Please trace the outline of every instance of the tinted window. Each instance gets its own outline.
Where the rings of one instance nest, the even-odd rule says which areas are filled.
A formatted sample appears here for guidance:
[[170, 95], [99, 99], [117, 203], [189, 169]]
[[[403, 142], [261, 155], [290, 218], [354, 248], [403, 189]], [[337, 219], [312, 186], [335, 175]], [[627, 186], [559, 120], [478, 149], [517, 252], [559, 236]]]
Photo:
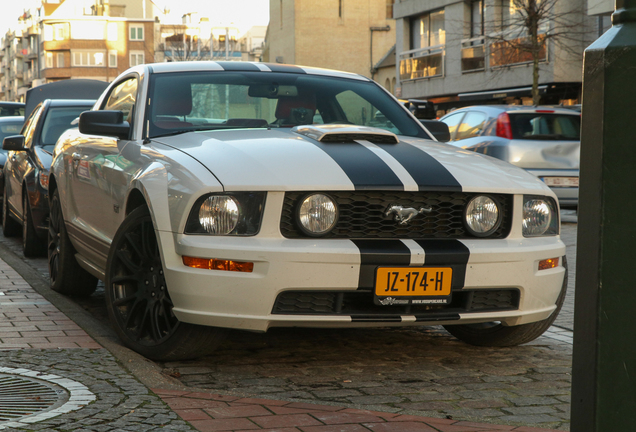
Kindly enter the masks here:
[[0, 104], [0, 117], [9, 116], [24, 116], [25, 111], [25, 107], [23, 106], [5, 105]]
[[547, 113], [519, 113], [517, 114], [508, 112], [509, 115], [514, 139], [554, 140], [580, 140], [580, 116], [576, 115], [571, 115]]
[[303, 74], [244, 72], [216, 72], [212, 73], [184, 72], [152, 75], [149, 97], [152, 103], [148, 112], [150, 137], [190, 130], [207, 130], [237, 128], [290, 128], [295, 126], [328, 123], [378, 127], [401, 135], [426, 137], [422, 128], [406, 113], [401, 105], [374, 83], [364, 81]]
[[472, 137], [480, 135], [484, 127], [487, 117], [484, 113], [472, 111], [469, 111], [463, 119], [458, 129], [455, 139], [463, 139]]
[[53, 107], [48, 110], [43, 126], [41, 136], [41, 145], [54, 145], [65, 130], [78, 126], [71, 123], [83, 112], [90, 110], [90, 106], [85, 107]]

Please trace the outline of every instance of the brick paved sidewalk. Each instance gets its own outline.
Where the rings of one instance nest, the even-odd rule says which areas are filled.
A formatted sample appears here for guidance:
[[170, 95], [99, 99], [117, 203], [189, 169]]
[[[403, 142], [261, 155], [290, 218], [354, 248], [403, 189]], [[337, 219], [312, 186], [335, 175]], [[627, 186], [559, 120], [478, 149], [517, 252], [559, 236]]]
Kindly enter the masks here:
[[[291, 432], [351, 432], [374, 431], [383, 432], [473, 432], [504, 431], [527, 432], [549, 431], [549, 429], [488, 424], [378, 412], [332, 406], [272, 400], [252, 399], [198, 392], [168, 390], [160, 388], [149, 389], [122, 367], [116, 359], [74, 322], [30, 286], [13, 268], [0, 259], [0, 369], [0, 376], [12, 375], [8, 371], [43, 380], [47, 379], [66, 388], [71, 400], [47, 414], [33, 414], [27, 417], [8, 420], [0, 406], [0, 429], [11, 430], [38, 429], [66, 431], [79, 429], [87, 431], [128, 430], [132, 431], [165, 430], [184, 431], [188, 430], [230, 432], [248, 431]], [[93, 402], [73, 402], [74, 394], [80, 386], [84, 399]], [[4, 388], [0, 379], [0, 392]]]

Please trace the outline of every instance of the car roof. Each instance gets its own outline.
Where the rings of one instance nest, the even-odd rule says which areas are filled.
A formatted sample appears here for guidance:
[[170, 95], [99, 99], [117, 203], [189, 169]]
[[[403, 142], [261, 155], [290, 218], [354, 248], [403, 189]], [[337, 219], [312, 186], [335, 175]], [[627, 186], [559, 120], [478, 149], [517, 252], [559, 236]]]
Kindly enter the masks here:
[[24, 123], [24, 116], [2, 116], [4, 117], [0, 117], [0, 123], [14, 123], [12, 122], [19, 123]]
[[30, 89], [27, 92], [26, 98], [25, 117], [28, 118], [33, 109], [41, 102], [47, 99], [56, 99], [58, 98], [65, 99], [65, 96], [72, 95], [78, 100], [83, 99], [94, 100], [99, 97], [108, 86], [108, 82], [90, 79], [67, 79], [41, 85]]
[[83, 107], [91, 107], [95, 104], [96, 100], [82, 99], [48, 99], [49, 105], [51, 107], [72, 107], [76, 106]]
[[198, 71], [217, 72], [221, 71], [240, 72], [257, 72], [268, 73], [273, 72], [303, 74], [318, 75], [369, 81], [367, 77], [353, 73], [303, 66], [271, 63], [249, 62], [225, 61], [207, 61], [197, 62], [185, 61], [183, 62], [174, 62], [156, 63], [143, 65], [152, 73], [188, 72], [193, 71]]
[[25, 104], [20, 102], [1, 101], [0, 102], [0, 106], [7, 106], [18, 107], [25, 106]]
[[502, 112], [526, 112], [530, 113], [534, 112], [549, 111], [559, 114], [576, 115], [580, 115], [579, 112], [572, 109], [549, 105], [541, 106], [513, 105], [493, 104], [495, 105], [478, 105], [463, 107], [445, 114], [448, 115], [458, 112], [464, 112], [470, 110], [495, 111]]

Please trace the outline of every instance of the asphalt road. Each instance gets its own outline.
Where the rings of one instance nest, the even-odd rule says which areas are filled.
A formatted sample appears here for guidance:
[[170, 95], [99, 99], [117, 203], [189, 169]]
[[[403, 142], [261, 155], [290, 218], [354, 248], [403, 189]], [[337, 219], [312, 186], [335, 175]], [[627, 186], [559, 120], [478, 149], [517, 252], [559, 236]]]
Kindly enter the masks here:
[[[217, 393], [326, 404], [409, 414], [551, 428], [567, 430], [569, 425], [572, 341], [574, 303], [574, 273], [576, 258], [576, 214], [566, 211], [563, 216], [562, 237], [567, 246], [570, 277], [565, 304], [555, 324], [546, 334], [530, 344], [512, 348], [479, 348], [460, 343], [440, 327], [421, 327], [339, 330], [309, 329], [274, 329], [265, 334], [233, 331], [213, 356], [192, 361], [159, 364], [165, 374], [178, 379], [187, 386]], [[44, 277], [48, 277], [45, 258], [24, 259], [21, 253], [20, 239], [5, 238], [0, 235], [0, 243], [20, 257]], [[103, 288], [99, 288], [94, 295], [79, 304], [108, 326], [103, 300]]]

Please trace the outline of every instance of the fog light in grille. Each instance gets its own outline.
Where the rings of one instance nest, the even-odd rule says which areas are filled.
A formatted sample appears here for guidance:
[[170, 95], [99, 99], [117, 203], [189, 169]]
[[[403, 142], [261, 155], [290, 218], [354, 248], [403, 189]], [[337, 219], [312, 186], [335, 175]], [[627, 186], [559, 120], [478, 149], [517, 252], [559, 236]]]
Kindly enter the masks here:
[[465, 214], [465, 224], [469, 232], [473, 235], [479, 237], [484, 237], [488, 236], [497, 230], [501, 221], [501, 213], [495, 200], [488, 196], [482, 195], [473, 198], [466, 207]]
[[297, 220], [302, 231], [306, 234], [312, 236], [318, 236], [326, 234], [335, 227], [338, 217], [338, 209], [336, 203], [327, 195], [317, 193], [307, 196], [300, 204], [297, 211]]
[[245, 272], [252, 272], [254, 265], [252, 262], [243, 262], [228, 260], [215, 259], [199, 258], [184, 256], [182, 257], [184, 265], [194, 268], [228, 271]]
[[556, 258], [546, 259], [539, 262], [538, 269], [541, 270], [551, 269], [559, 266], [559, 259], [558, 257]]

